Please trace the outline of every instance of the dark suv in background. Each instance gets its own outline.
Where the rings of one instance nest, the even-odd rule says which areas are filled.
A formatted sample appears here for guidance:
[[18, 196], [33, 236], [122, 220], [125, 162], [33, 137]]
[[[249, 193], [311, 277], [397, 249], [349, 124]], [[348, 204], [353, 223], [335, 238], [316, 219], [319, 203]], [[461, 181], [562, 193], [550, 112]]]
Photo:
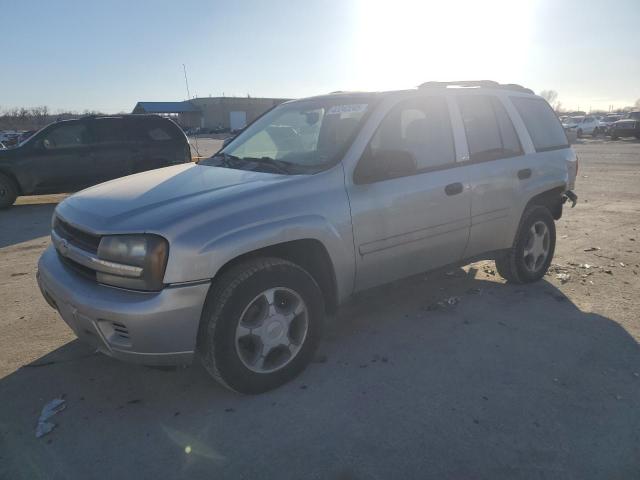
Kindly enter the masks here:
[[16, 147], [0, 151], [0, 208], [12, 205], [18, 195], [25, 195], [59, 193], [76, 191], [105, 181], [139, 172], [191, 161], [191, 154], [188, 140], [180, 128], [171, 120], [155, 115], [121, 115], [117, 116], [92, 116], [57, 122], [47, 126]]

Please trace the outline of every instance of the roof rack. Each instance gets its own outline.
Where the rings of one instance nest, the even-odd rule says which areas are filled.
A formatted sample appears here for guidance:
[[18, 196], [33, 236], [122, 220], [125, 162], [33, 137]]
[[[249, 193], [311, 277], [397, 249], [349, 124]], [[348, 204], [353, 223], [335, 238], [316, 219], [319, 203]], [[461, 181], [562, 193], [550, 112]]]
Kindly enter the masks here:
[[460, 87], [469, 87], [484, 88], [503, 89], [534, 94], [532, 90], [517, 84], [501, 84], [495, 81], [489, 80], [464, 80], [462, 81], [455, 81], [445, 82], [431, 81], [425, 82], [418, 86], [418, 88], [446, 88], [451, 86]]

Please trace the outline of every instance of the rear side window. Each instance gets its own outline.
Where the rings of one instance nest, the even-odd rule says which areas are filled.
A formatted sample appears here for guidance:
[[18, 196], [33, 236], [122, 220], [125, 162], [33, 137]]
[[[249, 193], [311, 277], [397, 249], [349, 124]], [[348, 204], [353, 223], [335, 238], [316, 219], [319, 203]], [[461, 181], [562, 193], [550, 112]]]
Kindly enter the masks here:
[[474, 162], [488, 161], [516, 156], [523, 153], [516, 133], [512, 123], [506, 111], [497, 98], [489, 96], [473, 95], [458, 96], [458, 103], [463, 121], [469, 149], [470, 160]]
[[521, 117], [525, 125], [537, 152], [566, 148], [569, 146], [566, 135], [560, 123], [555, 114], [549, 105], [545, 100], [536, 98], [516, 97], [511, 97], [511, 100]]
[[123, 142], [126, 140], [126, 136], [124, 126], [122, 120], [118, 119], [98, 119], [94, 121], [93, 126], [94, 135], [97, 143], [104, 144], [110, 144]]

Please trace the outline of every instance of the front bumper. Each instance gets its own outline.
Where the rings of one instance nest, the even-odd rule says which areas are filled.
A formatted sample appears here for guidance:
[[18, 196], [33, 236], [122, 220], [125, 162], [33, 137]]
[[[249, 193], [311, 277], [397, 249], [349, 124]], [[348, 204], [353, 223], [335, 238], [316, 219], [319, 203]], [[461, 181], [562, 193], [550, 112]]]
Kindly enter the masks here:
[[39, 261], [37, 278], [40, 289], [47, 302], [59, 312], [63, 319], [80, 339], [92, 345], [103, 353], [121, 360], [149, 365], [173, 365], [190, 363], [194, 354], [199, 321], [209, 286], [209, 282], [166, 288], [159, 292], [136, 292], [101, 285], [71, 270], [63, 264], [51, 245], [43, 254]]

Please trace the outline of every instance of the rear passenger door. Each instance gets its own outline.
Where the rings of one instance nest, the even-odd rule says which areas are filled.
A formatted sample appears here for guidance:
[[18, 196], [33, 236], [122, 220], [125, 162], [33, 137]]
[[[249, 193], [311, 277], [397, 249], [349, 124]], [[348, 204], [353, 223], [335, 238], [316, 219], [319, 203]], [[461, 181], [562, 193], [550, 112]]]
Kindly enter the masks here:
[[93, 133], [93, 142], [94, 183], [101, 183], [113, 179], [125, 176], [131, 173], [131, 168], [132, 144], [124, 127], [123, 119], [119, 118], [98, 118], [91, 121], [91, 126]]
[[526, 181], [532, 170], [527, 170], [523, 149], [515, 129], [505, 107], [497, 96], [487, 95], [467, 94], [456, 97], [467, 141], [469, 158], [466, 168], [471, 190], [471, 223], [469, 241], [464, 254], [465, 258], [504, 248], [509, 245], [508, 233], [513, 213], [516, 209], [514, 203], [518, 190], [518, 182]]
[[146, 118], [134, 119], [130, 132], [134, 141], [134, 155], [132, 161], [132, 166], [133, 172], [140, 172], [163, 167], [176, 163], [181, 145], [174, 128], [168, 121], [158, 118]]

